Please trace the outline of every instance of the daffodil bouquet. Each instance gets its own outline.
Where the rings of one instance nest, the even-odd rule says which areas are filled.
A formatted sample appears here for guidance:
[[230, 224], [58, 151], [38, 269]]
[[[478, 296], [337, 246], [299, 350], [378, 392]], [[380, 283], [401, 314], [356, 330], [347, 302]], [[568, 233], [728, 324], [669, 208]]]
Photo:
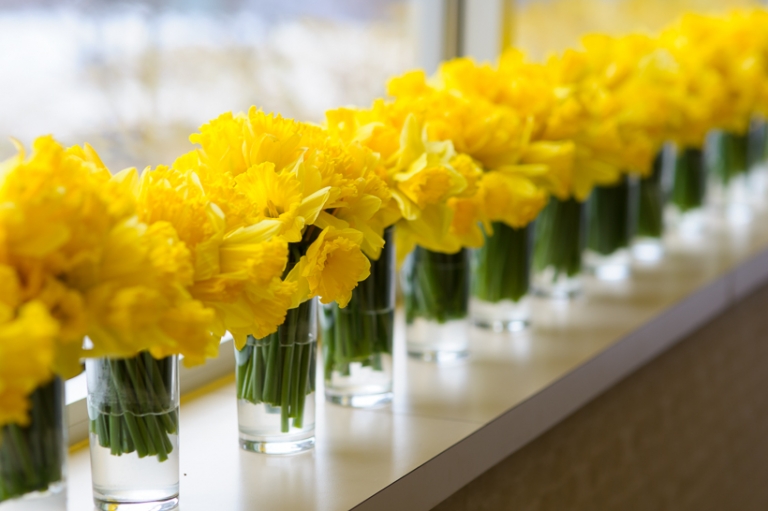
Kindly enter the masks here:
[[[382, 173], [391, 193], [391, 199], [381, 211], [395, 223], [396, 250], [400, 261], [413, 251], [413, 256], [406, 264], [406, 320], [411, 326], [419, 319], [441, 324], [466, 317], [468, 290], [468, 260], [463, 249], [468, 238], [482, 243], [482, 235], [476, 223], [476, 213], [471, 204], [461, 202], [476, 192], [474, 181], [481, 171], [470, 158], [457, 153], [450, 141], [432, 141], [428, 139], [425, 125], [408, 105], [378, 100], [368, 109], [341, 109], [327, 113], [329, 130], [343, 140], [356, 141], [377, 153], [381, 159]], [[416, 257], [425, 264], [417, 263], [421, 271], [409, 271]]]
[[[56, 377], [69, 377], [81, 371], [79, 360], [84, 357], [129, 357], [148, 350], [157, 358], [181, 352], [202, 358], [214, 340], [209, 333], [214, 314], [192, 297], [187, 289], [191, 272], [189, 253], [169, 224], [148, 225], [138, 219], [135, 202], [119, 178], [113, 178], [90, 146], [65, 149], [48, 136], [36, 140], [29, 158], [23, 151], [2, 165], [0, 195], [3, 206], [0, 216], [0, 269], [4, 291], [0, 312], [0, 422], [3, 431], [0, 443], [0, 494], [4, 500], [33, 490], [42, 491], [61, 481], [63, 453], [61, 386]], [[112, 424], [129, 420], [119, 407], [106, 411]], [[163, 433], [152, 430], [138, 433], [159, 440]], [[90, 407], [91, 418], [97, 421], [102, 411]], [[91, 340], [91, 349], [83, 350], [85, 336]]]
[[[314, 298], [346, 307], [357, 284], [370, 275], [370, 262], [362, 250], [376, 251], [384, 245], [380, 234], [365, 223], [381, 206], [376, 175], [367, 172], [371, 154], [351, 151], [333, 141], [323, 129], [252, 109], [246, 114], [224, 114], [205, 125], [190, 139], [201, 147], [173, 164], [193, 168], [203, 188], [227, 198], [220, 203], [224, 219], [251, 224], [224, 235], [227, 259], [207, 259], [206, 264], [219, 264], [219, 276], [195, 285], [192, 291], [220, 314], [223, 326], [235, 336], [238, 362], [237, 377], [240, 408], [241, 445], [247, 449], [269, 450], [270, 445], [293, 441], [297, 450], [310, 446], [314, 428], [313, 403], [316, 339]], [[249, 280], [259, 285], [243, 289]], [[260, 412], [253, 412], [252, 405], [260, 406]]]

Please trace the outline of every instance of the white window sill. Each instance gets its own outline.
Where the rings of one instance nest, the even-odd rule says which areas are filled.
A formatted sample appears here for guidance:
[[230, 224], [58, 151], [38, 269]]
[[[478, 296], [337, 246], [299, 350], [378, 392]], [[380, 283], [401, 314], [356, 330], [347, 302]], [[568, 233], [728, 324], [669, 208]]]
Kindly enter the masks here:
[[[427, 364], [405, 358], [403, 317], [399, 313], [395, 349], [395, 393], [393, 405], [375, 410], [353, 410], [331, 405], [318, 398], [316, 449], [296, 456], [274, 457], [242, 452], [238, 446], [234, 383], [184, 403], [181, 418], [181, 500], [184, 511], [272, 509], [277, 510], [429, 510], [458, 489], [541, 434], [642, 365], [758, 287], [768, 282], [768, 211], [741, 228], [720, 226], [698, 244], [669, 239], [669, 253], [661, 265], [651, 268], [639, 268], [631, 281], [610, 284], [587, 279], [585, 297], [566, 304], [535, 300], [533, 309], [535, 329], [514, 335], [473, 331], [470, 344], [472, 355], [467, 361], [451, 365]], [[88, 451], [82, 448], [70, 456], [70, 510], [91, 509], [91, 496]], [[222, 358], [221, 375], [231, 370], [231, 345]]]

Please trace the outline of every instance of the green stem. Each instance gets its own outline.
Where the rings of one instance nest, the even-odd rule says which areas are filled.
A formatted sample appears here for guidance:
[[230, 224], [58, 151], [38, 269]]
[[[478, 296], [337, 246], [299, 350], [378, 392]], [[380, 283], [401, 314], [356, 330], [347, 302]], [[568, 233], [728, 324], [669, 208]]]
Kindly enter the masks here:
[[748, 168], [748, 151], [749, 137], [747, 133], [743, 134], [719, 131], [710, 135], [707, 142], [710, 146], [711, 169], [714, 176], [724, 185], [728, 185], [732, 179], [747, 172]]
[[654, 160], [652, 172], [649, 176], [640, 179], [638, 189], [637, 235], [642, 237], [651, 238], [661, 238], [664, 230], [663, 216], [664, 202], [664, 195], [662, 185], [663, 157], [663, 153], [661, 150]]
[[91, 431], [96, 435], [99, 445], [110, 449], [111, 455], [118, 456], [135, 452], [139, 458], [155, 455], [160, 462], [166, 461], [174, 448], [170, 435], [178, 435], [178, 406], [172, 391], [176, 383], [176, 356], [157, 360], [144, 351], [131, 359], [105, 359], [88, 361], [88, 370], [97, 372], [95, 380], [99, 381], [102, 387], [89, 390], [89, 401], [91, 408], [97, 410], [95, 417], [91, 417]]
[[431, 251], [418, 246], [411, 253], [404, 269], [404, 289], [406, 320], [409, 325], [419, 318], [440, 323], [467, 318], [470, 270], [469, 250], [463, 249], [454, 254], [447, 254]]
[[628, 247], [633, 234], [633, 230], [635, 221], [634, 200], [629, 176], [624, 175], [616, 185], [595, 187], [587, 204], [589, 224], [587, 245], [589, 249], [603, 256], [608, 256], [620, 249]]
[[389, 227], [384, 233], [385, 245], [379, 258], [371, 261], [371, 274], [353, 290], [349, 304], [343, 309], [334, 303], [323, 306], [322, 317], [325, 379], [329, 380], [334, 371], [344, 375], [348, 375], [350, 364], [359, 363], [372, 366], [378, 354], [392, 354], [394, 322], [395, 251], [393, 241], [393, 228]]
[[574, 199], [560, 200], [556, 198], [552, 198], [536, 220], [533, 263], [535, 272], [542, 272], [548, 268], [553, 270], [553, 281], [563, 274], [571, 277], [581, 272], [582, 252], [586, 240], [585, 231], [584, 204]]
[[311, 300], [303, 303], [296, 308], [289, 310], [285, 321], [276, 332], [262, 339], [256, 339], [249, 335], [246, 346], [235, 353], [238, 366], [236, 386], [238, 390], [238, 398], [255, 405], [262, 404], [274, 409], [279, 409], [281, 420], [281, 432], [288, 433], [294, 428], [303, 428], [305, 403], [308, 396], [314, 392], [314, 386], [309, 383], [313, 376], [312, 367], [315, 361], [314, 350], [316, 331], [315, 319], [316, 309], [315, 302]]
[[31, 396], [30, 424], [26, 426], [11, 424], [0, 427], [0, 503], [31, 493], [45, 491], [53, 484], [61, 481], [65, 450], [63, 428], [63, 384], [60, 379], [56, 379], [34, 391]]
[[680, 212], [686, 212], [703, 206], [706, 192], [706, 170], [704, 164], [703, 152], [700, 148], [689, 148], [679, 149], [676, 160], [675, 171], [671, 200]]
[[500, 222], [496, 222], [491, 225], [494, 232], [490, 235], [485, 234], [485, 242], [482, 248], [474, 251], [473, 256], [473, 277], [472, 284], [473, 296], [482, 300], [493, 303], [497, 303], [503, 300], [518, 301], [528, 293], [529, 283], [533, 225], [517, 229]]

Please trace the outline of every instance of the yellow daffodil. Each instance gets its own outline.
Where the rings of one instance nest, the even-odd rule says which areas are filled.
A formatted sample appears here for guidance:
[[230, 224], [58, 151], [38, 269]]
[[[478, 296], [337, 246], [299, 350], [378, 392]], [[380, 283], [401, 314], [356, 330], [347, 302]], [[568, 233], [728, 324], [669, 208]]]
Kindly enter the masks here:
[[323, 303], [337, 302], [342, 308], [347, 305], [358, 282], [368, 277], [370, 273], [370, 261], [362, 253], [360, 249], [363, 239], [362, 233], [353, 229], [337, 229], [333, 227], [323, 229], [304, 255], [287, 276], [286, 280], [297, 284], [292, 306], [297, 306], [304, 301], [317, 295]]

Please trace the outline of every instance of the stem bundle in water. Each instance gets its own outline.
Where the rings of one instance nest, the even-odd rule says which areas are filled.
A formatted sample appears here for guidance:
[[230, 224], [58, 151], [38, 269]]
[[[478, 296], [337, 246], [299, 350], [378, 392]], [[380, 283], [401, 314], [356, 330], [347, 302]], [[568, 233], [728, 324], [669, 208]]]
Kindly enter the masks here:
[[654, 160], [652, 172], [649, 176], [640, 179], [638, 190], [638, 213], [636, 234], [641, 237], [654, 238], [661, 238], [664, 229], [663, 220], [664, 196], [662, 185], [663, 157], [661, 150]]
[[531, 225], [518, 229], [509, 226], [502, 222], [494, 222], [492, 226], [493, 234], [485, 236], [485, 242], [482, 248], [475, 250], [474, 257], [472, 288], [473, 296], [490, 303], [497, 303], [503, 300], [518, 301], [528, 293], [530, 274], [531, 245], [533, 229]]
[[679, 151], [676, 159], [671, 201], [682, 213], [702, 207], [704, 203], [706, 188], [706, 173], [702, 150], [688, 147]]
[[409, 256], [404, 269], [403, 289], [405, 300], [406, 320], [409, 324], [420, 318], [442, 324], [452, 320], [467, 318], [468, 308], [470, 268], [469, 253], [465, 248], [454, 254], [434, 252], [417, 246]]
[[30, 424], [26, 426], [11, 424], [0, 427], [0, 503], [35, 492], [44, 492], [52, 485], [63, 480], [63, 462], [65, 454], [63, 427], [63, 382], [57, 378], [34, 391], [31, 396]]
[[633, 234], [634, 218], [634, 201], [631, 195], [631, 188], [629, 177], [625, 175], [615, 186], [599, 186], [594, 188], [587, 204], [589, 222], [587, 247], [591, 250], [601, 255], [607, 256], [622, 248], [628, 247]]
[[135, 452], [139, 458], [154, 456], [161, 462], [166, 461], [175, 446], [170, 435], [178, 435], [178, 412], [176, 383], [177, 357], [155, 359], [147, 352], [143, 352], [132, 358], [88, 360], [89, 371], [98, 380], [92, 384], [89, 380], [90, 398], [89, 403], [90, 429], [96, 436], [101, 447], [108, 448], [114, 457]]
[[393, 240], [393, 228], [389, 227], [384, 233], [385, 245], [379, 258], [371, 261], [370, 276], [359, 284], [353, 291], [349, 304], [343, 309], [334, 303], [323, 306], [323, 339], [325, 378], [329, 379], [334, 370], [347, 377], [350, 373], [350, 364], [357, 362], [378, 371], [383, 371], [382, 354], [391, 355], [394, 332], [394, 294], [395, 254]]
[[711, 160], [713, 175], [724, 185], [729, 184], [731, 180], [740, 175], [746, 173], [748, 167], [749, 137], [748, 133], [742, 134], [727, 131], [714, 134], [709, 138], [708, 143], [711, 143]]
[[315, 300], [310, 300], [288, 311], [285, 321], [274, 334], [258, 340], [249, 336], [246, 346], [242, 350], [236, 351], [237, 367], [237, 398], [257, 405], [263, 403], [271, 407], [280, 409], [281, 419], [281, 432], [288, 433], [291, 427], [303, 428], [304, 410], [307, 396], [315, 391], [315, 369], [316, 351], [315, 328]]
[[553, 281], [562, 275], [572, 277], [580, 273], [581, 269], [582, 253], [585, 241], [583, 225], [584, 221], [582, 203], [574, 199], [560, 200], [553, 197], [538, 217], [535, 223], [535, 236], [533, 264], [535, 272], [542, 272], [550, 267], [553, 271]]
[[752, 119], [748, 136], [748, 145], [747, 168], [750, 171], [761, 164], [766, 160], [766, 153], [768, 150], [768, 125], [765, 119], [756, 117]]

